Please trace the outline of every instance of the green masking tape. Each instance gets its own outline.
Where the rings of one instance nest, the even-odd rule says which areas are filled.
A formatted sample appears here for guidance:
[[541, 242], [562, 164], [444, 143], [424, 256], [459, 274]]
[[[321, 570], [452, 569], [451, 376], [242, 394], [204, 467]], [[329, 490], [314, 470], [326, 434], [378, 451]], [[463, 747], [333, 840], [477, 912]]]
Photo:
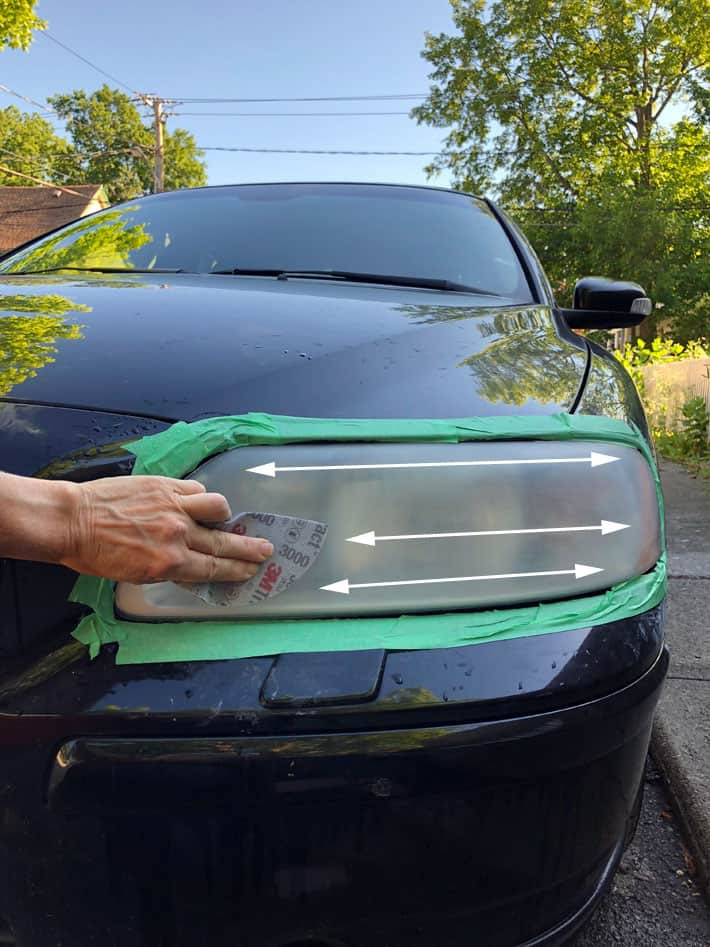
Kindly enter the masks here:
[[[69, 598], [92, 609], [72, 634], [88, 646], [93, 658], [104, 643], [119, 642], [117, 664], [230, 659], [294, 652], [347, 651], [373, 649], [406, 650], [456, 647], [486, 641], [532, 636], [621, 620], [641, 613], [657, 605], [666, 595], [666, 563], [665, 552], [650, 573], [622, 582], [603, 593], [537, 605], [484, 611], [336, 619], [198, 621], [147, 623], [117, 619], [114, 610], [114, 582], [83, 575], [77, 581]], [[637, 428], [618, 420], [594, 416], [561, 414], [543, 417], [520, 416], [430, 420], [395, 419], [310, 419], [251, 413], [243, 416], [219, 417], [189, 423], [179, 422], [162, 432], [129, 444], [137, 459], [132, 473], [183, 477], [212, 455], [243, 446], [314, 442], [455, 442], [498, 440], [602, 441], [637, 448], [646, 458], [654, 477], [663, 525], [663, 504], [659, 478], [651, 451]]]

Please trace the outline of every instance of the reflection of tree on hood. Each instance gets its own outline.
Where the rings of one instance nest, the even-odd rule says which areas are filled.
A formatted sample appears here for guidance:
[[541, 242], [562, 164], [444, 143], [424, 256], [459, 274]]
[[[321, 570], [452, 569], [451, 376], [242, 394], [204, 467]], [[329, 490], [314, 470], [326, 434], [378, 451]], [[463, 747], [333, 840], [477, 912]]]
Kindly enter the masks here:
[[580, 378], [579, 351], [558, 336], [548, 311], [534, 307], [499, 311], [462, 305], [454, 306], [403, 305], [397, 310], [413, 317], [418, 324], [430, 324], [468, 319], [474, 332], [491, 341], [485, 348], [460, 362], [472, 370], [478, 392], [492, 403], [523, 405], [527, 400], [568, 406], [570, 390], [575, 391]]
[[546, 310], [534, 306], [502, 310], [463, 302], [457, 305], [403, 304], [395, 307], [398, 312], [413, 318], [416, 324], [431, 324], [454, 321], [471, 320], [477, 330], [484, 336], [528, 328], [543, 328], [549, 325], [549, 317]]
[[429, 324], [467, 319], [477, 319], [493, 314], [490, 309], [463, 303], [456, 305], [438, 305], [404, 304], [395, 307], [398, 312], [413, 318], [416, 324]]
[[469, 366], [473, 372], [479, 393], [489, 401], [512, 405], [522, 405], [528, 400], [544, 403], [553, 403], [565, 407], [570, 399], [570, 391], [574, 391], [580, 379], [579, 352], [562, 345], [551, 326], [547, 332], [528, 330], [499, 338], [480, 351], [463, 360], [460, 364]]
[[2, 272], [17, 273], [32, 271], [44, 271], [66, 267], [95, 267], [130, 268], [129, 254], [153, 240], [152, 236], [145, 232], [143, 223], [127, 228], [128, 221], [124, 216], [137, 209], [134, 205], [103, 213], [98, 222], [91, 217], [87, 217], [64, 229], [59, 233], [42, 241], [33, 248], [19, 254]]
[[41, 296], [9, 295], [0, 295], [0, 396], [9, 394], [13, 387], [35, 376], [39, 369], [54, 361], [57, 340], [82, 338], [81, 325], [66, 322], [64, 318], [69, 311], [89, 312], [91, 307], [76, 303], [60, 295], [50, 294]]

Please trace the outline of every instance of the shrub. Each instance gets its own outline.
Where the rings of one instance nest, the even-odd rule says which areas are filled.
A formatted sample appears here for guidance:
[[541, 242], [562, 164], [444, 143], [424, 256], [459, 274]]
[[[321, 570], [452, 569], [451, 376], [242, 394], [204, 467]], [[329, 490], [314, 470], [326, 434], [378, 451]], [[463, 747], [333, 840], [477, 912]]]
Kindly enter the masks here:
[[642, 366], [699, 358], [708, 357], [708, 351], [701, 340], [689, 340], [686, 345], [670, 340], [657, 337], [649, 344], [640, 338], [636, 339], [635, 344], [627, 343], [623, 351], [617, 350], [614, 354], [630, 374], [639, 392], [643, 396], [644, 390], [643, 375], [641, 371]]

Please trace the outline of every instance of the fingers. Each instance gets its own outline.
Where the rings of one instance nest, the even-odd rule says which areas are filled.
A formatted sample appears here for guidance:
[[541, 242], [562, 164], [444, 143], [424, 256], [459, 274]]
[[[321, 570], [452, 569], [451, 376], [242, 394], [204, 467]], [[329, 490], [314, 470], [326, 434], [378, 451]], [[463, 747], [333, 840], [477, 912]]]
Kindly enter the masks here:
[[260, 564], [267, 560], [273, 554], [273, 547], [271, 543], [265, 540], [214, 530], [196, 524], [189, 531], [187, 537], [187, 543], [191, 550], [221, 559], [241, 560], [250, 563]]
[[229, 504], [225, 497], [220, 494], [202, 492], [179, 496], [179, 502], [181, 507], [191, 518], [199, 522], [221, 522], [232, 516]]
[[254, 577], [259, 570], [260, 564], [237, 559], [221, 558], [191, 550], [180, 565], [174, 569], [169, 578], [175, 581], [241, 582]]
[[198, 481], [194, 480], [173, 480], [169, 478], [163, 478], [169, 481], [176, 493], [183, 495], [188, 495], [204, 493], [206, 492], [206, 487]]

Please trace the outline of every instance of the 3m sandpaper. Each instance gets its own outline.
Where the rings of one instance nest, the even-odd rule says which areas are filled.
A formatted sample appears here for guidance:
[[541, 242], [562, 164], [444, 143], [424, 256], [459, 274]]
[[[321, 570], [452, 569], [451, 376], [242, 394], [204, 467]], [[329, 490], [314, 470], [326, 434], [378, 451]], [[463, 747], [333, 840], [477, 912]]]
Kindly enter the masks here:
[[273, 555], [259, 570], [253, 578], [243, 582], [179, 583], [210, 605], [225, 606], [237, 603], [241, 605], [256, 605], [285, 591], [300, 579], [318, 559], [327, 535], [328, 527], [323, 523], [280, 514], [264, 512], [243, 512], [233, 516], [228, 520], [213, 527], [221, 531], [245, 536], [262, 538], [271, 542], [274, 548]]

